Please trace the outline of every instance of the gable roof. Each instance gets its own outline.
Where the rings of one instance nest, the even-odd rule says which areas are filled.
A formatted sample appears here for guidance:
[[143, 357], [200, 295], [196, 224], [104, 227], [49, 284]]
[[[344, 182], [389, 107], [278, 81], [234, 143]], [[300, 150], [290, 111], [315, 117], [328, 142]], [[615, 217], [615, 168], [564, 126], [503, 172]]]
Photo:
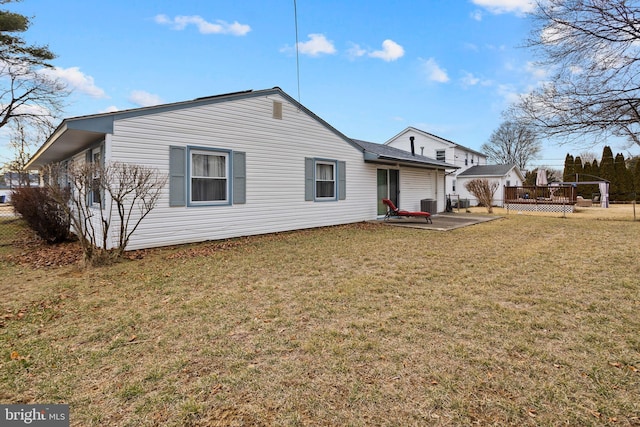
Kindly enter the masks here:
[[379, 163], [393, 164], [397, 163], [410, 164], [418, 167], [438, 169], [457, 169], [459, 167], [421, 155], [413, 155], [409, 152], [382, 144], [379, 144], [355, 139], [352, 141], [364, 150], [365, 161]]
[[92, 145], [101, 141], [107, 133], [113, 133], [115, 121], [123, 119], [173, 111], [188, 108], [248, 98], [265, 96], [277, 94], [284, 98], [349, 144], [363, 152], [363, 149], [346, 136], [309, 110], [278, 87], [270, 89], [260, 90], [250, 90], [197, 98], [193, 100], [118, 111], [114, 112], [73, 117], [64, 119], [52, 134], [31, 158], [26, 166], [31, 167], [38, 166], [68, 158]]
[[419, 129], [411, 126], [409, 126], [385, 142], [384, 144], [387, 145], [402, 135], [410, 131], [422, 134], [429, 137], [434, 138], [444, 143], [456, 148], [459, 148], [477, 155], [481, 156], [486, 157], [486, 154], [477, 151], [469, 148], [462, 145], [428, 132]]
[[514, 164], [507, 164], [505, 165], [477, 165], [469, 168], [462, 172], [457, 175], [457, 177], [502, 177], [508, 174], [511, 170], [515, 169], [515, 171], [523, 181], [524, 177], [518, 167]]

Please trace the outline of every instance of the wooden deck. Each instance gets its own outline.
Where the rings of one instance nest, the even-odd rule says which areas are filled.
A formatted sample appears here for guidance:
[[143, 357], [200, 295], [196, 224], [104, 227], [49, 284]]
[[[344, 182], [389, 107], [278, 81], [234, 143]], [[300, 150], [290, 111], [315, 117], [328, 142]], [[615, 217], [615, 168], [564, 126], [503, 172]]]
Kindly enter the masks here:
[[562, 186], [548, 186], [542, 187], [534, 186], [504, 187], [504, 205], [507, 210], [529, 211], [552, 212], [562, 212], [567, 213], [574, 212], [577, 201], [577, 195], [575, 187], [566, 185]]

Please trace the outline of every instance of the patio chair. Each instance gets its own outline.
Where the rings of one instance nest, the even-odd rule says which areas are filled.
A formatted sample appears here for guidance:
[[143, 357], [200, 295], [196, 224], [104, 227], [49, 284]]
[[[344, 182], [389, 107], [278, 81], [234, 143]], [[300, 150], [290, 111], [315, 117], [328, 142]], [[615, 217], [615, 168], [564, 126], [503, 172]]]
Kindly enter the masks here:
[[430, 212], [412, 211], [401, 210], [395, 206], [393, 202], [389, 199], [383, 197], [382, 201], [388, 208], [387, 212], [385, 216], [384, 220], [387, 221], [392, 217], [424, 217], [428, 223], [432, 223], [431, 216]]

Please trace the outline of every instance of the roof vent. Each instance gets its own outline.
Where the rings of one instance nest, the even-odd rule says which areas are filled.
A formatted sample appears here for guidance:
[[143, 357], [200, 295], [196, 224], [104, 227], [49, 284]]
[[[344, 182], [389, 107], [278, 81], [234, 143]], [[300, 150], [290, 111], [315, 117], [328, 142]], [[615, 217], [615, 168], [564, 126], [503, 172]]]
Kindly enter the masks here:
[[273, 118], [281, 120], [283, 116], [283, 109], [282, 102], [277, 101], [273, 101]]

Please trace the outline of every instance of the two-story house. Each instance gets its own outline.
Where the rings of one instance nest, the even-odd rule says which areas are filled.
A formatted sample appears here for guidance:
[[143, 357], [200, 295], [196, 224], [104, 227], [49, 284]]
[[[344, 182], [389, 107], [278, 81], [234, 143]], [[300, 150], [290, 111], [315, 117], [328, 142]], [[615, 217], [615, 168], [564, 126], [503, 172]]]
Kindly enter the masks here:
[[458, 167], [447, 172], [445, 183], [445, 194], [450, 195], [459, 196], [461, 191], [465, 194], [467, 193], [457, 185], [457, 176], [468, 169], [475, 166], [482, 166], [487, 164], [487, 157], [483, 153], [473, 150], [451, 141], [413, 127], [408, 127], [384, 143], [385, 145], [411, 152], [441, 161]]

